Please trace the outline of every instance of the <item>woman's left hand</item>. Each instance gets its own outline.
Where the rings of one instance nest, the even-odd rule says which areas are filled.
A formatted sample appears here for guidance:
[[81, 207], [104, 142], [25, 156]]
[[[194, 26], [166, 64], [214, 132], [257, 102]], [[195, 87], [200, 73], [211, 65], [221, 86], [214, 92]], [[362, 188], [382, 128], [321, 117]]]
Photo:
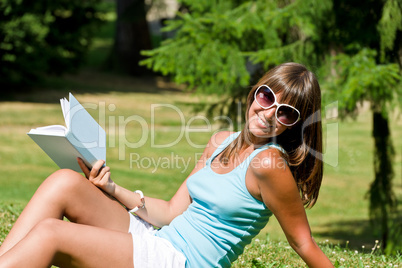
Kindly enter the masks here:
[[106, 161], [102, 160], [98, 160], [93, 166], [91, 170], [87, 167], [81, 158], [78, 158], [77, 160], [80, 167], [88, 180], [96, 186], [112, 196], [114, 195], [116, 185], [109, 175], [111, 175], [110, 168], [110, 167], [104, 165]]

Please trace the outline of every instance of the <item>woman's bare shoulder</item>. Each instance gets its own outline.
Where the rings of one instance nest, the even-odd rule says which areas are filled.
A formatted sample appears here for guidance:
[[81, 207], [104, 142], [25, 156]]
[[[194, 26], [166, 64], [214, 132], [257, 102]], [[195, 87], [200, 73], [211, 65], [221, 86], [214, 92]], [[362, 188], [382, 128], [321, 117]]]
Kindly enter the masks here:
[[262, 201], [271, 209], [273, 204], [279, 204], [276, 202], [280, 199], [285, 202], [286, 200], [282, 197], [293, 198], [298, 196], [297, 186], [290, 169], [285, 159], [281, 155], [278, 149], [274, 148], [270, 148], [261, 152], [255, 156], [250, 164], [250, 181], [255, 183], [254, 189], [258, 189], [259, 190], [254, 192], [254, 196], [258, 199]]
[[264, 179], [272, 177], [282, 176], [286, 174], [290, 175], [289, 171], [290, 171], [286, 161], [281, 155], [278, 149], [274, 148], [269, 148], [257, 154], [252, 161], [251, 165], [250, 165], [252, 172], [257, 178]]
[[210, 142], [213, 142], [214, 144], [214, 146], [218, 147], [222, 142], [232, 134], [236, 133], [235, 132], [229, 131], [222, 131], [218, 132], [211, 136]]
[[208, 152], [208, 155], [212, 154], [217, 148], [220, 144], [222, 144], [224, 140], [230, 136], [232, 134], [236, 132], [226, 131], [221, 131], [212, 135], [206, 147], [206, 151]]

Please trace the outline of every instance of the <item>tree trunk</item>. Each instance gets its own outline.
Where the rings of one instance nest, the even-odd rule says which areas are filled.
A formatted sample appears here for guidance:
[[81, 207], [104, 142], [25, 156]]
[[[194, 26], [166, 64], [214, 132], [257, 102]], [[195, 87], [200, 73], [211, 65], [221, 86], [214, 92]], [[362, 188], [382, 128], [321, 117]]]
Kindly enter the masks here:
[[114, 46], [110, 57], [107, 63], [107, 69], [108, 68], [137, 76], [149, 72], [147, 68], [139, 65], [139, 61], [144, 58], [140, 55], [140, 50], [147, 50], [152, 48], [151, 43], [151, 39], [148, 26], [146, 19], [146, 13], [144, 0], [117, 0], [117, 19]]
[[375, 144], [374, 157], [375, 180], [371, 185], [368, 193], [370, 201], [370, 216], [373, 223], [380, 226], [382, 241], [382, 247], [385, 248], [389, 238], [389, 221], [391, 212], [395, 207], [396, 203], [396, 199], [392, 189], [392, 179], [394, 175], [392, 165], [392, 161], [394, 154], [394, 150], [390, 136], [388, 120], [381, 112], [373, 112], [373, 136]]

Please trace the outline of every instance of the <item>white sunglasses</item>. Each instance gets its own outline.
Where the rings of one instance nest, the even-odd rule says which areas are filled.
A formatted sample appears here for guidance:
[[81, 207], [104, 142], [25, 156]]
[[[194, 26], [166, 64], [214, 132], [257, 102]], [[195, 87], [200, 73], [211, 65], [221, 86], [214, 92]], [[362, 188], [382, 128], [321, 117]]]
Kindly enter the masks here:
[[264, 109], [268, 109], [274, 106], [278, 107], [277, 108], [275, 114], [277, 121], [283, 125], [288, 126], [292, 126], [296, 124], [300, 119], [300, 112], [294, 107], [290, 105], [286, 104], [279, 104], [276, 99], [276, 95], [269, 86], [265, 85], [260, 85], [255, 92], [254, 98], [256, 102], [260, 107]]

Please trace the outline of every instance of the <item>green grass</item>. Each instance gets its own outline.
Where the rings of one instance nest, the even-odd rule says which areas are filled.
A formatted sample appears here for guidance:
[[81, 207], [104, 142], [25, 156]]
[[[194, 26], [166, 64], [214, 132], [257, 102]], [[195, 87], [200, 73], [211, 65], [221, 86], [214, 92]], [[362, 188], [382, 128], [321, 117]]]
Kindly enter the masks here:
[[[246, 247], [246, 253], [241, 256], [233, 265], [234, 268], [241, 268], [250, 267], [257, 268], [280, 267], [307, 267], [291, 248], [287, 242], [270, 240], [269, 237], [263, 240], [255, 239], [252, 244]], [[358, 250], [353, 250], [348, 248], [348, 243], [342, 246], [325, 241], [318, 244], [322, 250], [329, 258], [333, 264], [337, 267], [401, 267], [402, 263], [402, 256], [387, 257], [378, 252], [378, 244], [374, 240], [370, 248], [361, 248]]]

